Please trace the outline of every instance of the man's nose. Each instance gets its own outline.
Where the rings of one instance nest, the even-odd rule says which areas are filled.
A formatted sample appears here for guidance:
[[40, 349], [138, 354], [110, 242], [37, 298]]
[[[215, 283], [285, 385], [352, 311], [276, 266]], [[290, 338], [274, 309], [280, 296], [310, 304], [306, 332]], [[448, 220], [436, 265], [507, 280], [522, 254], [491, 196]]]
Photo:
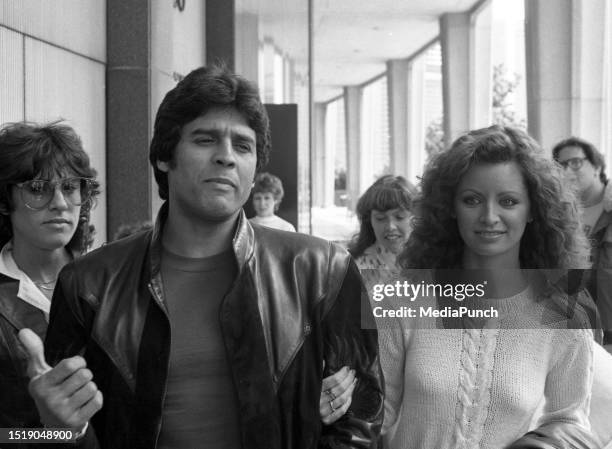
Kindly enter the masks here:
[[236, 163], [234, 151], [233, 146], [231, 139], [227, 138], [222, 138], [224, 139], [220, 139], [213, 157], [214, 157], [214, 162], [228, 167], [233, 167]]

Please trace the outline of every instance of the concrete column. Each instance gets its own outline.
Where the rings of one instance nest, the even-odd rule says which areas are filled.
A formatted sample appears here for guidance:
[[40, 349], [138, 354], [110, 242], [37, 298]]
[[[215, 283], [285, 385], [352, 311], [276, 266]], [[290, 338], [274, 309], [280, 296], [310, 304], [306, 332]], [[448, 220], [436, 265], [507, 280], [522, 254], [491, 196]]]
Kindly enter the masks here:
[[259, 23], [257, 15], [252, 13], [240, 13], [236, 15], [236, 37], [236, 52], [235, 56], [236, 72], [252, 82], [258, 83], [259, 45]]
[[525, 4], [526, 26], [526, 52], [528, 123], [528, 131], [546, 148], [550, 148], [558, 141], [571, 135], [577, 135], [590, 141], [599, 147], [601, 142], [602, 129], [604, 46], [605, 0], [527, 0]]
[[235, 25], [235, 0], [205, 0], [206, 57], [207, 64], [223, 61], [231, 71], [236, 68], [235, 61], [236, 48]]
[[313, 155], [312, 178], [312, 205], [315, 207], [324, 207], [325, 173], [326, 150], [327, 150], [325, 143], [326, 139], [326, 126], [325, 128], [327, 104], [323, 103], [315, 103], [314, 108], [314, 140]]
[[354, 210], [358, 199], [362, 189], [361, 174], [362, 157], [361, 144], [361, 111], [362, 91], [360, 87], [354, 86], [344, 88], [346, 146], [347, 148], [347, 183], [348, 205], [349, 209]]
[[447, 13], [440, 18], [440, 40], [442, 56], [442, 71], [444, 122], [445, 141], [448, 146], [457, 137], [469, 129], [470, 109], [470, 72], [469, 68], [470, 54], [470, 13]]
[[399, 60], [391, 60], [387, 62], [387, 94], [388, 98], [390, 165], [393, 174], [407, 177], [409, 170], [409, 162], [410, 152], [417, 149], [408, 146], [408, 82], [409, 62], [405, 59]]
[[107, 148], [106, 163], [107, 223], [108, 235], [110, 239], [121, 224], [151, 219], [152, 196], [151, 187], [152, 174], [148, 160], [149, 139], [151, 120], [150, 113], [151, 59], [149, 48], [151, 31], [150, 22], [151, 16], [150, 3], [146, 1], [126, 2], [122, 0], [107, 0], [107, 56], [106, 93], [107, 103], [106, 110]]
[[417, 184], [417, 176], [422, 174], [426, 158], [425, 145], [425, 132], [424, 107], [425, 85], [424, 81], [425, 75], [425, 63], [424, 58], [418, 57], [409, 62], [408, 81], [407, 80], [408, 90], [407, 96], [408, 100], [408, 133], [407, 138], [409, 151], [408, 158], [408, 169], [407, 178], [413, 183]]
[[259, 87], [262, 91], [265, 104], [266, 103], [275, 103], [275, 91], [274, 87], [275, 75], [274, 65], [275, 53], [274, 42], [269, 38], [265, 38], [263, 46], [263, 61], [264, 81], [264, 85]]
[[470, 129], [475, 129], [485, 127], [491, 125], [492, 119], [492, 14], [491, 3], [486, 3], [480, 11], [472, 16], [472, 20], [470, 36], [470, 91], [471, 95], [470, 120]]

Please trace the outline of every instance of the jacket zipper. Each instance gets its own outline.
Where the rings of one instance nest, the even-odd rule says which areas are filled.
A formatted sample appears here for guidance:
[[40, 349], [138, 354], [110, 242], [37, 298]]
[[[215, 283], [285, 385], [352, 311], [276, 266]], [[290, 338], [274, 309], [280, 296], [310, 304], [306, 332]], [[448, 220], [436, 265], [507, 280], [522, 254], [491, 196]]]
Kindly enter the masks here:
[[[170, 319], [166, 312], [165, 308], [162, 306], [163, 302], [161, 298], [157, 293], [151, 282], [149, 281], [148, 286], [150, 292], [162, 310], [168, 321], [169, 327], [169, 343], [171, 347], [171, 332]], [[163, 416], [163, 406], [167, 392], [167, 383], [169, 372], [169, 363], [166, 363], [166, 373], [164, 385], [162, 393], [161, 404], [162, 414]], [[155, 437], [155, 442], [154, 447], [157, 447], [158, 442], [161, 431], [162, 423], [162, 416], [160, 417], [157, 424], [157, 429]]]

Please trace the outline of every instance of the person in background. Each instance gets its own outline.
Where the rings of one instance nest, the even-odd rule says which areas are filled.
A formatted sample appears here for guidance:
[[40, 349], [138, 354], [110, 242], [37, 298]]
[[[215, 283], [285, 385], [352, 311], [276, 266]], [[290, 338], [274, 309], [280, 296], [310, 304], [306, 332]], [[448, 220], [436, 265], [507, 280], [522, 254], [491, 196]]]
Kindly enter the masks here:
[[292, 224], [274, 214], [279, 208], [284, 195], [283, 185], [279, 177], [266, 172], [258, 174], [255, 178], [253, 189], [253, 206], [257, 215], [249, 220], [253, 223], [275, 229], [286, 231], [295, 232], [295, 228]]
[[382, 282], [381, 276], [390, 277], [396, 276], [399, 272], [399, 267], [396, 263], [396, 256], [400, 253], [412, 230], [413, 203], [418, 193], [417, 189], [402, 176], [385, 175], [374, 182], [358, 200], [356, 210], [360, 225], [359, 231], [349, 243], [348, 249], [355, 260], [368, 286], [373, 282]]
[[60, 271], [64, 266], [85, 251], [91, 240], [90, 212], [94, 199], [99, 192], [95, 172], [78, 136], [70, 126], [57, 122], [46, 124], [19, 122], [3, 125], [0, 129], [0, 396], [0, 428], [42, 427], [36, 407], [28, 393], [27, 356], [18, 341], [18, 330], [29, 327], [43, 340], [46, 334], [52, 294]]
[[576, 188], [583, 207], [582, 219], [584, 231], [591, 243], [591, 262], [594, 269], [589, 288], [599, 310], [604, 330], [604, 345], [612, 345], [612, 186], [609, 182], [605, 172], [606, 164], [603, 156], [591, 143], [576, 137], [571, 137], [556, 144], [552, 152], [554, 159], [563, 166], [570, 181]]

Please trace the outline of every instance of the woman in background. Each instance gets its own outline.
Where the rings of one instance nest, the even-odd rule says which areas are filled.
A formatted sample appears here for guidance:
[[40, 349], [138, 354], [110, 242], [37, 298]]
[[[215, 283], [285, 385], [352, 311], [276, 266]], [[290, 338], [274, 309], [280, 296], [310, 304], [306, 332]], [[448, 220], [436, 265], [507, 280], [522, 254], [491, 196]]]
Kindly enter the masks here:
[[[390, 275], [397, 275], [400, 269], [396, 263], [396, 257], [400, 253], [412, 230], [413, 202], [418, 193], [416, 188], [402, 176], [385, 175], [373, 183], [358, 200], [356, 210], [360, 225], [359, 233], [355, 235], [349, 245], [348, 250], [354, 258], [360, 270], [384, 270]], [[369, 282], [367, 272], [361, 272]]]
[[52, 295], [59, 271], [69, 262], [86, 250], [90, 239], [89, 218], [93, 200], [99, 192], [94, 170], [78, 136], [71, 127], [57, 122], [45, 125], [23, 122], [4, 125], [0, 130], [0, 394], [0, 428], [41, 427], [37, 410], [28, 393], [27, 359], [16, 335], [21, 328], [30, 328], [44, 340]]

